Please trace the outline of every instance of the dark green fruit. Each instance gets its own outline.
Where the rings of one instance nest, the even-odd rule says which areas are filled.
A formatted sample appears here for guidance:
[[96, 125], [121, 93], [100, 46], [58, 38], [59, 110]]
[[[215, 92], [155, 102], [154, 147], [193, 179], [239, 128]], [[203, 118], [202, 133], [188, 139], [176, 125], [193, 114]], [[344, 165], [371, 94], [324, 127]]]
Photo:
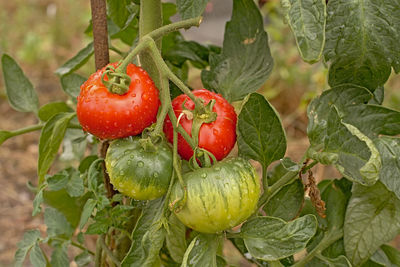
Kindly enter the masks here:
[[105, 161], [107, 170], [110, 177], [110, 181], [118, 191], [125, 195], [138, 200], [149, 200], [158, 198], [164, 195], [168, 188], [172, 174], [172, 151], [166, 142], [162, 141], [150, 146], [150, 149], [144, 149], [142, 144], [144, 140], [137, 137], [130, 137], [128, 138], [115, 140], [110, 145], [108, 149]]

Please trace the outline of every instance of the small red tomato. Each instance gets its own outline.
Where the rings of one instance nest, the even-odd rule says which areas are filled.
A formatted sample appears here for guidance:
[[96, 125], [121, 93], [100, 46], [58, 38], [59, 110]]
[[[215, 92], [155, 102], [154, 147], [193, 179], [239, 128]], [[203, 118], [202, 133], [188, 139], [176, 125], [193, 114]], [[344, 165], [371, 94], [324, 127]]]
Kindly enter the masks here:
[[[215, 156], [217, 160], [221, 160], [229, 154], [236, 141], [236, 130], [237, 116], [232, 105], [220, 95], [204, 89], [193, 91], [194, 96], [204, 99], [206, 104], [213, 99], [217, 100], [212, 110], [217, 113], [217, 117], [214, 122], [202, 124], [199, 134], [199, 147], [207, 150]], [[182, 107], [183, 102], [186, 101], [185, 106], [188, 110], [193, 110], [195, 106], [194, 102], [186, 95], [182, 94], [172, 101], [172, 105], [176, 116], [179, 117], [183, 110]], [[188, 160], [192, 157], [193, 151], [189, 145], [179, 133], [178, 138], [178, 151], [183, 159]], [[164, 124], [164, 131], [169, 142], [173, 142], [173, 127], [169, 117], [167, 117]], [[190, 135], [193, 121], [188, 119], [185, 115], [180, 118], [180, 123], [186, 132]]]
[[[77, 105], [77, 117], [84, 130], [102, 139], [116, 139], [136, 135], [140, 133], [155, 121], [160, 103], [158, 90], [149, 76], [143, 69], [133, 64], [128, 64], [126, 71], [127, 75], [131, 78], [129, 89], [125, 94], [121, 95], [111, 93], [103, 83], [101, 77], [106, 68], [104, 68], [91, 75], [87, 81], [82, 85]], [[117, 67], [117, 63], [111, 63], [110, 65]], [[103, 79], [108, 80], [107, 75]]]

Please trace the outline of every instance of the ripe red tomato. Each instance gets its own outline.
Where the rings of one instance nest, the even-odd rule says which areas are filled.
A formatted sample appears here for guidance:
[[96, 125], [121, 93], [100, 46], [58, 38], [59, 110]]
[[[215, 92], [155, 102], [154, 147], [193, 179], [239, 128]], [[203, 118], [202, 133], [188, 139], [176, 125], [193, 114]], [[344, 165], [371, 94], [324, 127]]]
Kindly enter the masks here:
[[[229, 154], [236, 141], [236, 130], [237, 116], [232, 105], [220, 95], [204, 89], [193, 91], [195, 96], [204, 99], [206, 104], [213, 99], [217, 100], [212, 110], [217, 113], [217, 117], [214, 122], [202, 124], [199, 134], [199, 147], [207, 150], [215, 156], [217, 160], [221, 160]], [[181, 106], [186, 99], [185, 107], [189, 110], [193, 110], [195, 106], [193, 101], [188, 96], [183, 94], [177, 97], [171, 102], [176, 116], [179, 117], [183, 110]], [[179, 133], [178, 140], [178, 151], [183, 159], [188, 160], [192, 157], [193, 151], [189, 145]], [[169, 117], [167, 117], [164, 124], [164, 131], [168, 141], [172, 143], [173, 139], [173, 127]], [[187, 133], [191, 134], [193, 120], [188, 120], [186, 116], [181, 116], [180, 123]]]
[[[133, 64], [127, 66], [126, 73], [131, 79], [128, 92], [122, 95], [114, 94], [110, 92], [102, 82], [101, 77], [106, 68], [104, 68], [91, 75], [87, 81], [82, 85], [77, 105], [77, 117], [84, 130], [102, 139], [116, 139], [136, 135], [140, 133], [147, 127], [156, 121], [156, 117], [160, 103], [158, 90], [149, 76], [143, 69]], [[117, 63], [111, 63], [112, 66], [117, 67]], [[107, 75], [103, 78], [107, 81]]]

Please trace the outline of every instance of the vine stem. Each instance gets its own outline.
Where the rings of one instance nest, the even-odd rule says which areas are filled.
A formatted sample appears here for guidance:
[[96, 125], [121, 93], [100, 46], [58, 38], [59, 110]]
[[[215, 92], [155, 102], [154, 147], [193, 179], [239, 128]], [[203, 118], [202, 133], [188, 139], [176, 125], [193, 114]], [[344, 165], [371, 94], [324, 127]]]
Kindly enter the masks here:
[[119, 261], [108, 247], [106, 243], [105, 242], [105, 236], [103, 235], [99, 236], [100, 244], [103, 250], [115, 265], [119, 267], [121, 265], [120, 261]]
[[[12, 131], [9, 131], [7, 132], [9, 135], [4, 141], [12, 137], [20, 135], [27, 133], [33, 132], [39, 130], [41, 130], [45, 125], [43, 122], [42, 124], [38, 124], [32, 125], [27, 127]], [[74, 129], [81, 129], [83, 128], [79, 125], [70, 123], [67, 127], [67, 128]]]
[[[288, 172], [277, 181], [269, 187], [267, 191], [262, 195], [258, 203], [258, 208], [257, 210], [263, 206], [285, 185], [293, 181], [297, 178], [298, 178], [298, 173], [302, 171], [304, 173], [309, 169], [313, 167], [316, 163], [313, 162], [313, 163], [309, 165], [304, 168], [300, 168], [299, 171]], [[308, 153], [308, 149], [307, 149], [300, 161], [300, 164], [304, 164], [302, 163], [306, 160]], [[264, 178], [262, 179], [266, 179], [266, 177]]]

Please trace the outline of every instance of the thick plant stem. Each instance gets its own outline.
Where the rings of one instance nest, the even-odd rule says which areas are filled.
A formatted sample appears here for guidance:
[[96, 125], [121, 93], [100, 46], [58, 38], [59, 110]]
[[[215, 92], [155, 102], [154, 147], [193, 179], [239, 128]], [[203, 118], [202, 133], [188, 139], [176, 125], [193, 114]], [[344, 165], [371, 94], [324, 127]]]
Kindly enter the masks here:
[[[102, 68], [108, 64], [109, 62], [108, 39], [107, 26], [106, 3], [105, 0], [91, 0], [92, 18], [93, 29], [94, 47], [95, 61], [97, 70]], [[107, 197], [111, 198], [115, 193], [111, 184], [110, 183], [110, 179], [106, 171], [105, 167], [105, 163], [103, 161], [102, 166], [103, 168], [104, 184], [107, 191]], [[103, 141], [99, 150], [99, 153], [102, 158], [105, 158], [106, 154], [109, 144], [107, 141]]]
[[106, 0], [91, 0], [91, 9], [93, 30], [94, 48], [96, 69], [100, 69], [107, 65], [109, 62], [108, 37], [107, 27], [106, 10]]
[[[139, 41], [141, 41], [145, 35], [161, 27], [163, 22], [162, 17], [162, 9], [161, 0], [141, 0], [140, 3], [139, 31]], [[161, 79], [160, 75], [151, 56], [148, 51], [142, 51], [139, 56], [141, 65], [143, 69], [147, 71], [157, 87], [159, 88]], [[157, 41], [157, 49], [161, 49], [162, 38]]]

